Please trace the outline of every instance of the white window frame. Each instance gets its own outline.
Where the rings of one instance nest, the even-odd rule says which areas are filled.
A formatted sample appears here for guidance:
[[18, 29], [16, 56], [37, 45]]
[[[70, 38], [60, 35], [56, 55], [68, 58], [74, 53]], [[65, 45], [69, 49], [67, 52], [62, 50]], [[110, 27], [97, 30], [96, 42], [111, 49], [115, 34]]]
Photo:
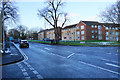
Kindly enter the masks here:
[[81, 31], [81, 35], [84, 35], [86, 33], [83, 31]]
[[91, 25], [91, 28], [94, 28], [94, 25]]
[[81, 29], [84, 29], [84, 25], [81, 25]]
[[81, 40], [85, 40], [85, 37], [83, 36], [81, 36]]

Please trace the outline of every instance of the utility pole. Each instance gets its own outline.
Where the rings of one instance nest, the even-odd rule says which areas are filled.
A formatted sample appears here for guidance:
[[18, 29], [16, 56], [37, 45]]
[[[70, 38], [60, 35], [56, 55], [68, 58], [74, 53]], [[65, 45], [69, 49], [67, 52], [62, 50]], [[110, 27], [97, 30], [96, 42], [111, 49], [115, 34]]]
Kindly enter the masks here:
[[118, 27], [119, 33], [118, 40], [120, 43], [120, 1], [118, 1]]
[[4, 0], [2, 2], [2, 13], [3, 11], [2, 16], [2, 22], [3, 34], [3, 53], [5, 53], [5, 37], [4, 24]]

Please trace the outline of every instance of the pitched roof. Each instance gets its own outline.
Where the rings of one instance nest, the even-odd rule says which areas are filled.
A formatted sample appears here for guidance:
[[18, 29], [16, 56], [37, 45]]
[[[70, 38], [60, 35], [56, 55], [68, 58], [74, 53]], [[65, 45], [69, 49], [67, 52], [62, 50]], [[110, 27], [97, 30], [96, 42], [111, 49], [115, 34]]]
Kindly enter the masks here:
[[99, 23], [96, 21], [80, 21], [86, 24], [87, 25], [97, 25]]
[[74, 25], [70, 25], [63, 28], [63, 29], [72, 28], [76, 26], [78, 24], [72, 24]]

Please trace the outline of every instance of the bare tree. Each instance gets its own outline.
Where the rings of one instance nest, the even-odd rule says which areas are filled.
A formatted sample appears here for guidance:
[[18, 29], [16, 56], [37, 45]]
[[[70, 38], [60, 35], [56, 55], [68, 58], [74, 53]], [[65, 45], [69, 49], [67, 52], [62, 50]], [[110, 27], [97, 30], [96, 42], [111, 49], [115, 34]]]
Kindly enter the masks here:
[[60, 22], [60, 18], [63, 17], [64, 17], [64, 19], [62, 23], [59, 27], [63, 27], [65, 24], [67, 20], [67, 13], [62, 12], [60, 9], [61, 7], [62, 9], [63, 4], [62, 0], [49, 0], [46, 2], [48, 5], [48, 6], [41, 10], [38, 10], [38, 15], [39, 17], [43, 17], [55, 30], [55, 36], [56, 44], [59, 44], [59, 39], [60, 35], [58, 29], [59, 29], [58, 26], [58, 22]]
[[25, 39], [26, 37], [27, 29], [29, 29], [25, 26], [21, 25], [17, 26], [16, 28], [19, 32], [20, 33], [20, 37], [21, 39]]
[[118, 2], [116, 2], [116, 3], [107, 8], [105, 9], [107, 10], [102, 11], [100, 15], [98, 16], [100, 17], [102, 21], [107, 22], [118, 23]]
[[[5, 1], [4, 3], [3, 1], [4, 9], [2, 7], [0, 10], [1, 11], [0, 15], [3, 16], [3, 9], [4, 11], [4, 20], [5, 22], [3, 23], [7, 23], [9, 21], [10, 22], [14, 22], [15, 23], [18, 19], [18, 15], [17, 10], [18, 12], [17, 8], [13, 5], [13, 3], [8, 0]], [[0, 4], [2, 4], [2, 1], [0, 1]]]

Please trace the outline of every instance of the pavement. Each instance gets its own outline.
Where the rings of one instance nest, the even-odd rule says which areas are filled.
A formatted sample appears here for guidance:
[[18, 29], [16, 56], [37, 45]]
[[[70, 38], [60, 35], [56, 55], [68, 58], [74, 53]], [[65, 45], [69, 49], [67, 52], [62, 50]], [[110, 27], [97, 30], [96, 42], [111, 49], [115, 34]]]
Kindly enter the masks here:
[[[2, 57], [2, 64], [3, 66], [6, 65], [15, 63], [23, 60], [24, 58], [22, 55], [17, 49], [14, 45], [11, 45], [10, 47], [11, 53], [4, 54], [0, 54], [0, 57]], [[1, 64], [0, 63], [0, 65], [1, 65]]]

